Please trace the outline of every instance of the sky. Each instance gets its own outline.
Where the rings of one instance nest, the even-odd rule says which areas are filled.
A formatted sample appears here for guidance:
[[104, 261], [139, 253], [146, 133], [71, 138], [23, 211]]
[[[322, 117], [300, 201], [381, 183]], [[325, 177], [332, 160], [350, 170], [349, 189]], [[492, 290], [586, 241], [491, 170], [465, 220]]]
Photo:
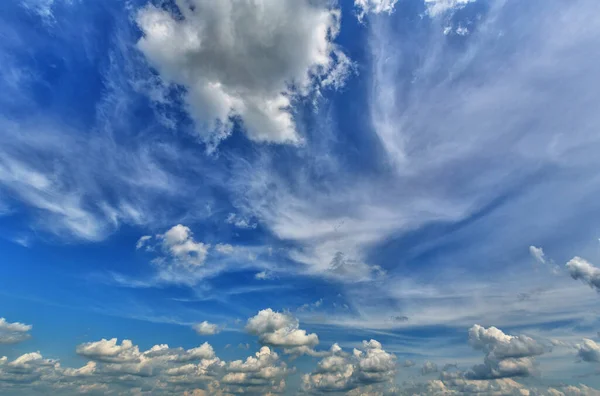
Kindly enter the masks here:
[[3, 0], [0, 5], [0, 395], [400, 395], [600, 395], [600, 132], [600, 21], [598, 0]]

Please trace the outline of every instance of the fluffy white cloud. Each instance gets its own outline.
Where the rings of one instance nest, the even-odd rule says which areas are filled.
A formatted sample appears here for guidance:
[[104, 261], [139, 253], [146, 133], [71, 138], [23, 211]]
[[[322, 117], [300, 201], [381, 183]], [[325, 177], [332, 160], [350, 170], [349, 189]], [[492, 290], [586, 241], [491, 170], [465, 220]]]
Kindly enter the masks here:
[[167, 83], [179, 84], [187, 89], [186, 100], [189, 113], [196, 122], [202, 137], [207, 141], [216, 142], [231, 133], [233, 118], [239, 117], [249, 138], [258, 141], [285, 143], [299, 143], [301, 139], [296, 129], [291, 109], [294, 96], [305, 95], [326, 85], [337, 86], [347, 73], [349, 61], [332, 41], [337, 36], [340, 26], [340, 10], [326, 8], [323, 3], [304, 0], [274, 0], [252, 1], [227, 0], [216, 2], [208, 0], [176, 1], [180, 15], [176, 16], [151, 4], [139, 11], [136, 20], [144, 35], [138, 43], [138, 47]]
[[196, 332], [200, 335], [212, 335], [216, 334], [220, 332], [220, 329], [218, 325], [210, 323], [206, 321], [202, 322], [194, 325], [193, 327]]
[[152, 262], [158, 271], [158, 278], [163, 282], [181, 283], [194, 282], [196, 278], [192, 276], [201, 272], [204, 268], [205, 261], [211, 246], [202, 242], [195, 240], [194, 235], [190, 228], [184, 225], [178, 224], [169, 229], [163, 234], [158, 234], [154, 237], [150, 236], [144, 236], [139, 239], [136, 245], [136, 249], [145, 248], [146, 251], [156, 255]]
[[584, 339], [582, 344], [576, 345], [577, 350], [577, 354], [580, 359], [587, 362], [600, 362], [600, 346], [592, 340], [588, 339]]
[[269, 308], [258, 312], [258, 314], [247, 321], [246, 329], [250, 334], [257, 335], [261, 343], [271, 346], [289, 348], [305, 346], [308, 347], [315, 347], [319, 342], [317, 334], [307, 334], [306, 330], [299, 329], [299, 321], [290, 314], [276, 312]]
[[394, 10], [397, 0], [354, 0], [354, 4], [358, 11], [358, 16], [359, 20], [362, 20], [366, 14], [371, 13], [377, 14], [382, 13], [386, 13], [391, 14]]
[[41, 379], [45, 377], [50, 377], [60, 369], [59, 363], [55, 360], [45, 359], [38, 351], [21, 355], [12, 361], [8, 362], [6, 358], [0, 359], [0, 387], [5, 384], [27, 384]]
[[580, 280], [600, 292], [600, 269], [594, 266], [586, 260], [579, 257], [575, 257], [568, 262], [567, 262], [566, 266], [572, 278], [576, 280]]
[[268, 392], [281, 392], [285, 386], [285, 382], [284, 377], [289, 373], [286, 364], [280, 361], [278, 355], [268, 347], [264, 346], [255, 355], [248, 357], [245, 361], [239, 360], [230, 362], [226, 367], [227, 374], [221, 379], [221, 383], [230, 387], [233, 392], [245, 392], [265, 394]]
[[5, 318], [0, 318], [0, 344], [13, 344], [21, 342], [26, 340], [31, 337], [29, 333], [33, 326], [17, 322], [13, 323], [8, 322]]
[[196, 242], [193, 237], [193, 234], [189, 228], [180, 224], [173, 227], [164, 234], [157, 237], [163, 240], [162, 241], [163, 248], [175, 261], [175, 263], [187, 266], [198, 266], [204, 263], [209, 246], [201, 242]]
[[115, 337], [109, 340], [103, 339], [99, 341], [80, 344], [76, 349], [76, 353], [91, 360], [102, 362], [115, 363], [134, 362], [139, 361], [141, 355], [138, 346], [133, 344], [131, 340], [123, 340], [119, 346], [118, 341]]
[[493, 326], [486, 329], [479, 325], [474, 325], [469, 331], [469, 341], [475, 350], [483, 350], [486, 354], [483, 364], [477, 365], [465, 374], [465, 377], [470, 380], [489, 379], [495, 379], [522, 376], [529, 376], [534, 372], [535, 364], [533, 357], [544, 353], [544, 346], [540, 344], [532, 338], [522, 335], [516, 336], [508, 335]]
[[487, 329], [481, 326], [476, 324], [469, 331], [469, 342], [475, 349], [485, 351], [491, 357], [498, 359], [528, 357], [538, 355], [544, 353], [544, 347], [532, 338], [523, 335], [515, 336], [508, 335], [495, 327], [492, 326]]
[[351, 355], [345, 353], [338, 347], [332, 350], [332, 355], [324, 358], [318, 363], [317, 368], [313, 373], [304, 375], [302, 379], [302, 387], [304, 391], [316, 393], [329, 392], [340, 392], [354, 390], [364, 385], [388, 382], [393, 380], [396, 369], [396, 357], [383, 349], [381, 344], [377, 340], [363, 341], [362, 349], [354, 349]]

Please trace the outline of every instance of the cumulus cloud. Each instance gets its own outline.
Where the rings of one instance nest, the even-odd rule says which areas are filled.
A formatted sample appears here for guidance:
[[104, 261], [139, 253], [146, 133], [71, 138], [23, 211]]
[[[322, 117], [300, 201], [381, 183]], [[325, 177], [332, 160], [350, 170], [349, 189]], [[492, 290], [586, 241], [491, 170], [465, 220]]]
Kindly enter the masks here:
[[422, 376], [423, 375], [425, 375], [438, 372], [438, 368], [437, 364], [434, 363], [429, 361], [426, 361], [423, 365], [421, 369]]
[[383, 349], [381, 344], [375, 340], [363, 341], [362, 348], [353, 350], [352, 354], [346, 354], [339, 347], [332, 351], [332, 355], [324, 358], [318, 363], [317, 368], [314, 372], [303, 376], [302, 381], [302, 389], [307, 392], [321, 393], [328, 392], [339, 392], [350, 391], [366, 385], [388, 382], [393, 380], [396, 370], [396, 357]]
[[489, 355], [497, 359], [527, 357], [539, 355], [544, 353], [544, 347], [532, 338], [523, 335], [515, 336], [508, 335], [495, 327], [492, 326], [487, 329], [479, 325], [474, 325], [469, 331], [469, 343], [477, 350], [483, 350]]
[[246, 326], [246, 331], [259, 337], [259, 341], [265, 345], [287, 348], [302, 347], [315, 347], [319, 342], [318, 336], [315, 333], [309, 334], [304, 330], [299, 328], [299, 321], [290, 314], [286, 313], [275, 312], [270, 308], [259, 311], [258, 314], [248, 320]]
[[227, 386], [234, 392], [239, 392], [241, 386], [244, 391], [265, 394], [268, 392], [281, 392], [285, 386], [285, 382], [284, 378], [288, 373], [287, 365], [279, 359], [278, 355], [268, 347], [264, 346], [255, 355], [248, 357], [245, 361], [239, 360], [230, 362], [226, 367], [227, 372], [221, 380], [221, 383]]
[[545, 352], [545, 347], [533, 339], [524, 335], [515, 336], [509, 335], [494, 327], [485, 328], [479, 325], [474, 325], [469, 331], [469, 342], [474, 349], [483, 351], [486, 353], [483, 364], [477, 365], [465, 374], [465, 377], [470, 380], [487, 379], [495, 379], [522, 376], [529, 376], [534, 372], [535, 366], [534, 357]]
[[600, 291], [600, 269], [594, 266], [586, 260], [579, 257], [575, 257], [568, 262], [567, 262], [566, 266], [572, 278], [576, 280], [580, 280], [588, 285], [597, 291]]
[[[127, 339], [120, 343], [116, 339], [102, 340], [77, 345], [76, 352], [90, 361], [78, 368], [63, 368], [57, 360], [44, 358], [39, 352], [26, 353], [12, 360], [5, 357], [0, 358], [0, 388], [18, 394], [54, 393], [59, 394], [89, 393], [108, 394], [135, 393], [209, 395], [253, 394], [270, 395], [285, 393], [287, 384], [286, 380], [296, 369], [287, 365], [270, 346], [262, 346], [259, 351], [244, 359], [224, 361], [217, 357], [211, 345], [206, 343], [189, 350], [160, 343], [144, 351]], [[327, 353], [311, 355], [321, 357], [314, 370], [301, 376], [301, 391], [308, 394], [342, 393], [352, 396], [418, 395], [446, 395], [482, 394], [500, 396], [516, 395], [597, 396], [600, 392], [584, 385], [569, 385], [539, 388], [523, 385], [506, 376], [522, 375], [526, 358], [533, 366], [533, 356], [540, 353], [536, 342], [526, 336], [510, 336], [495, 328], [485, 328], [475, 325], [469, 332], [470, 343], [476, 349], [486, 351], [485, 369], [474, 368], [466, 372], [448, 370], [457, 368], [452, 365], [445, 365], [438, 379], [416, 384], [406, 383], [398, 387], [394, 382], [396, 375], [396, 356], [384, 350], [382, 344], [375, 340], [366, 341], [349, 353], [335, 343]], [[258, 336], [285, 327], [295, 328], [295, 319], [266, 310], [264, 314], [253, 317], [251, 327]], [[600, 348], [592, 340], [585, 340], [577, 346], [581, 360], [597, 362]], [[437, 365], [427, 361], [423, 367], [423, 373], [437, 372]]]
[[55, 372], [61, 368], [57, 361], [49, 359], [45, 359], [38, 351], [24, 354], [9, 362], [6, 358], [0, 359], [0, 386], [4, 383], [11, 383], [15, 384], [28, 383], [38, 380], [44, 376], [50, 376]]
[[588, 339], [583, 339], [582, 343], [576, 345], [577, 352], [577, 356], [582, 360], [588, 362], [600, 362], [600, 347], [597, 343], [592, 340]]
[[119, 346], [118, 341], [115, 337], [109, 340], [103, 339], [99, 341], [80, 344], [76, 349], [76, 353], [89, 359], [102, 362], [115, 363], [131, 362], [138, 361], [140, 357], [140, 352], [138, 346], [134, 345], [131, 340], [123, 340]]
[[197, 272], [203, 268], [211, 245], [195, 240], [193, 233], [189, 227], [179, 224], [169, 229], [163, 234], [158, 234], [155, 236], [144, 236], [139, 239], [136, 245], [136, 249], [145, 248], [146, 251], [151, 252], [157, 255], [151, 262], [159, 271], [159, 277], [162, 281], [171, 282], [185, 282], [187, 277], [188, 281], [193, 281], [189, 275]]
[[176, 0], [179, 16], [149, 4], [137, 13], [136, 22], [144, 33], [137, 45], [152, 66], [157, 69], [164, 81], [184, 86], [187, 91], [185, 98], [190, 115], [196, 121], [201, 137], [207, 141], [215, 142], [227, 136], [232, 131], [232, 120], [239, 117], [249, 138], [256, 141], [283, 143], [298, 143], [302, 140], [297, 130], [291, 108], [296, 95], [304, 96], [326, 85], [338, 85], [345, 77], [349, 64], [344, 54], [332, 41], [338, 34], [340, 26], [340, 10], [327, 8], [320, 3], [303, 0], [263, 1], [265, 2], [243, 1]]
[[29, 333], [33, 326], [17, 322], [13, 323], [8, 322], [5, 318], [0, 318], [0, 344], [15, 344], [27, 340], [32, 336]]
[[213, 335], [218, 334], [221, 330], [218, 325], [207, 322], [208, 321], [204, 321], [202, 322], [194, 325], [193, 327], [197, 334], [202, 335]]

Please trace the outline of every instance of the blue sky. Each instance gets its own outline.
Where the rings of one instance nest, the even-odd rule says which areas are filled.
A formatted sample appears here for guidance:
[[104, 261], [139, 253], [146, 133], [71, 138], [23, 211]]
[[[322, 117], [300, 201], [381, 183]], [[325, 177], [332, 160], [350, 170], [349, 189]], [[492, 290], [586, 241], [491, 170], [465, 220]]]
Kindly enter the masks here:
[[598, 307], [600, 284], [599, 124], [600, 4], [594, 0], [356, 0], [352, 1], [148, 0], [7, 0], [0, 5], [0, 323], [0, 394], [192, 394], [337, 394], [360, 395], [466, 394], [597, 395], [600, 358]]

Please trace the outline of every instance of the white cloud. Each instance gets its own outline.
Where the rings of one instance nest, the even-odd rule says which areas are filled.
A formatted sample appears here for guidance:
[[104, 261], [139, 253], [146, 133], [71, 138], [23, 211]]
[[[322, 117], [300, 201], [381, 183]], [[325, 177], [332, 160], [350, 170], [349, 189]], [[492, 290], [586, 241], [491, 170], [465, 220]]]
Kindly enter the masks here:
[[167, 231], [163, 234], [159, 234], [152, 238], [141, 237], [135, 248], [146, 247], [146, 251], [155, 252], [158, 256], [151, 261], [159, 270], [159, 276], [166, 281], [175, 281], [198, 270], [203, 266], [209, 250], [210, 245], [195, 240], [192, 232], [190, 228], [184, 225], [178, 224]]
[[576, 345], [577, 350], [577, 354], [580, 359], [587, 362], [600, 362], [600, 347], [597, 343], [592, 340], [588, 339], [583, 339], [583, 343]]
[[103, 339], [99, 341], [80, 344], [76, 349], [77, 354], [78, 354], [92, 360], [101, 362], [114, 363], [136, 362], [139, 361], [141, 355], [138, 346], [133, 344], [130, 340], [123, 340], [119, 346], [118, 341], [115, 337], [109, 340]]
[[231, 224], [238, 228], [245, 229], [254, 229], [257, 227], [257, 223], [251, 221], [247, 218], [238, 214], [233, 213], [229, 213], [228, 217], [226, 219], [226, 223]]
[[477, 0], [425, 0], [426, 5], [428, 13], [431, 17], [436, 17], [441, 15], [451, 10], [459, 9], [463, 7], [469, 3], [475, 2]]
[[572, 278], [576, 280], [580, 280], [596, 290], [596, 291], [600, 291], [600, 269], [594, 266], [586, 260], [579, 257], [575, 257], [566, 264], [566, 268], [567, 268]]
[[302, 377], [302, 389], [310, 393], [341, 392], [353, 390], [365, 385], [392, 381], [396, 371], [396, 357], [384, 350], [378, 341], [363, 341], [362, 348], [353, 350], [351, 355], [345, 354], [340, 348], [332, 349], [333, 354], [323, 359], [319, 362], [315, 371]]
[[247, 320], [246, 329], [250, 334], [257, 335], [261, 343], [271, 346], [289, 348], [306, 346], [311, 347], [316, 346], [319, 342], [317, 334], [307, 334], [306, 330], [299, 329], [299, 321], [290, 314], [276, 312], [269, 308], [264, 310], [259, 311], [257, 315]]
[[535, 372], [535, 363], [532, 358], [545, 352], [545, 347], [533, 339], [524, 335], [514, 336], [505, 334], [500, 330], [494, 327], [485, 328], [479, 325], [474, 325], [469, 331], [469, 342], [475, 350], [483, 350], [486, 354], [483, 364], [477, 365], [465, 373], [465, 377], [470, 380], [495, 379], [522, 376], [528, 376]]
[[214, 335], [220, 332], [221, 330], [218, 325], [207, 322], [208, 321], [204, 321], [202, 322], [194, 325], [193, 327], [196, 332], [200, 335]]
[[256, 273], [254, 277], [258, 280], [265, 280], [274, 279], [274, 275], [271, 272], [267, 271], [262, 271], [257, 273]]
[[354, 5], [359, 11], [358, 16], [359, 20], [363, 20], [364, 16], [369, 13], [379, 14], [384, 13], [391, 14], [394, 10], [397, 0], [354, 0]]
[[499, 329], [492, 326], [487, 329], [477, 324], [469, 329], [469, 343], [477, 350], [483, 350], [491, 357], [498, 359], [527, 357], [538, 355], [544, 353], [544, 347], [533, 339], [524, 335], [514, 336], [506, 334]]
[[232, 391], [240, 391], [239, 387], [251, 393], [256, 392], [262, 394], [269, 392], [281, 392], [285, 386], [284, 377], [289, 373], [286, 364], [280, 361], [278, 355], [268, 347], [264, 346], [255, 355], [248, 357], [245, 361], [239, 360], [230, 362], [226, 367], [227, 374], [221, 379], [221, 383], [230, 387]]
[[215, 245], [215, 250], [220, 253], [225, 254], [230, 254], [234, 251], [234, 247], [230, 244], [222, 244], [220, 243]]
[[546, 263], [546, 260], [544, 252], [542, 248], [539, 248], [532, 245], [532, 246], [529, 247], [529, 251], [532, 257], [534, 257], [539, 263], [544, 264]]
[[346, 75], [338, 69], [345, 57], [332, 41], [338, 33], [340, 25], [340, 11], [323, 7], [319, 3], [303, 0], [285, 0], [257, 2], [228, 0], [217, 2], [206, 0], [193, 0], [188, 3], [178, 0], [176, 4], [182, 17], [177, 17], [162, 9], [149, 5], [139, 11], [136, 20], [144, 35], [137, 45], [165, 81], [182, 85], [187, 89], [186, 100], [189, 112], [196, 122], [202, 138], [209, 142], [216, 143], [231, 133], [232, 117], [239, 117], [249, 138], [256, 141], [283, 143], [299, 143], [301, 139], [296, 128], [291, 109], [295, 95], [306, 95], [320, 87], [333, 76], [342, 78]]
[[152, 239], [152, 236], [147, 235], [149, 236], [144, 236], [140, 237], [136, 244], [136, 249], [138, 249], [138, 250], [142, 248], [146, 245], [146, 243]]
[[0, 344], [15, 344], [27, 340], [32, 336], [29, 333], [33, 326], [17, 322], [13, 323], [8, 322], [5, 318], [0, 318]]

